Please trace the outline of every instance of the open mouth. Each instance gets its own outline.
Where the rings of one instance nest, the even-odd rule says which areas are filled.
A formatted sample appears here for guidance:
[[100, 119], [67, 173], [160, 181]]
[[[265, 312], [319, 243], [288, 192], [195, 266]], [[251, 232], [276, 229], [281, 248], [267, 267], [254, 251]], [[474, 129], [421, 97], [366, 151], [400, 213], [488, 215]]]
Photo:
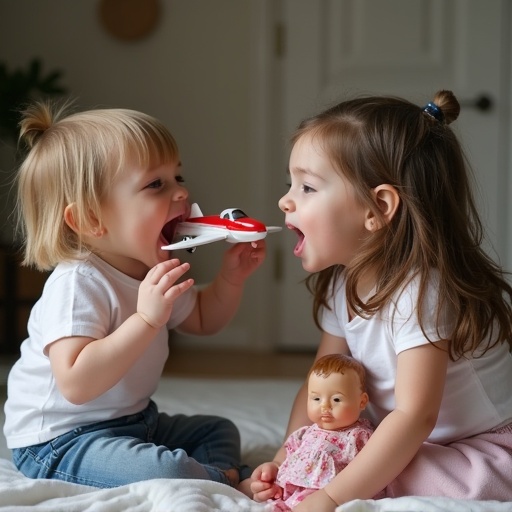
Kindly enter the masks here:
[[165, 243], [164, 246], [172, 243], [175, 235], [176, 229], [178, 224], [183, 221], [182, 216], [179, 216], [166, 223], [163, 228], [161, 232], [161, 236]]
[[298, 256], [302, 253], [303, 245], [304, 247], [305, 236], [301, 230], [290, 224], [288, 224], [287, 227], [296, 233], [298, 238], [298, 242], [294, 248], [294, 255]]

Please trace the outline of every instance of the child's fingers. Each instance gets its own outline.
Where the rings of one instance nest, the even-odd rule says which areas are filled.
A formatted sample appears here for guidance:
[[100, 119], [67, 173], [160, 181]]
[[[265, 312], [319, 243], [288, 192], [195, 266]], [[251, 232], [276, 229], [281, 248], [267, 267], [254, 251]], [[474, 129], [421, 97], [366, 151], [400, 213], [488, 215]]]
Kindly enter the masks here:
[[271, 471], [264, 471], [266, 470], [262, 471], [260, 479], [265, 482], [273, 482], [275, 478]]
[[[153, 284], [163, 293], [171, 287], [175, 285], [178, 280], [190, 269], [190, 264], [187, 262], [179, 264], [179, 260], [175, 260], [175, 265], [170, 265], [172, 268], [168, 270], [168, 265], [162, 265], [162, 268], [156, 268], [155, 266], [155, 273], [151, 277], [151, 284]], [[156, 266], [160, 267], [160, 264]]]
[[255, 481], [257, 481], [261, 480], [261, 477], [262, 471], [261, 467], [257, 467], [252, 473], [251, 475], [251, 479]]
[[[271, 499], [275, 499], [280, 497], [281, 496], [280, 492], [276, 491], [276, 486], [272, 485], [270, 488], [263, 491], [258, 492], [254, 492], [253, 499], [258, 502], [265, 502]], [[251, 485], [251, 490], [253, 490], [252, 487]]]
[[152, 284], [157, 284], [165, 274], [174, 269], [184, 265], [190, 265], [186, 263], [181, 264], [179, 259], [175, 258], [163, 262], [156, 265], [150, 270], [146, 276], [146, 280]]
[[167, 299], [175, 299], [194, 284], [194, 279], [186, 279], [179, 283], [176, 282], [190, 269], [190, 263], [184, 263], [170, 270], [162, 276], [158, 283], [155, 285], [155, 289], [163, 295]]
[[273, 462], [269, 462], [261, 464], [252, 472], [251, 478], [256, 481], [270, 482], [274, 482], [276, 474], [277, 474], [278, 470], [277, 464]]
[[260, 480], [256, 480], [251, 483], [251, 489], [254, 493], [258, 493], [265, 492], [271, 489], [273, 489], [273, 484], [268, 482], [264, 482]]
[[237, 262], [250, 260], [257, 261], [261, 261], [265, 258], [266, 252], [266, 245], [264, 240], [254, 241], [255, 242], [240, 243], [236, 244], [227, 251], [228, 258], [233, 262]]
[[262, 260], [265, 258], [266, 252], [266, 245], [265, 241], [262, 240], [257, 242], [252, 242], [251, 246], [250, 257], [251, 259], [256, 260]]
[[166, 279], [171, 282], [171, 286], [190, 269], [190, 265], [187, 261], [173, 268], [164, 274], [160, 280], [158, 284], [163, 283], [165, 287], [165, 281]]
[[194, 279], [190, 278], [177, 284], [172, 284], [164, 293], [164, 298], [173, 300], [183, 293], [188, 289], [194, 284]]

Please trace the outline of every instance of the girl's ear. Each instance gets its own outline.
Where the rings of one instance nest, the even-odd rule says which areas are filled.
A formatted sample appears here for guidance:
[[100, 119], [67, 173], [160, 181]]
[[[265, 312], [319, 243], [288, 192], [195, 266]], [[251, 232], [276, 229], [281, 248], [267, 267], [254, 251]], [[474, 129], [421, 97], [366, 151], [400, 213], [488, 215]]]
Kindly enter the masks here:
[[64, 220], [67, 226], [74, 232], [83, 236], [90, 236], [98, 238], [104, 235], [106, 231], [101, 225], [99, 221], [91, 211], [89, 222], [90, 228], [85, 232], [81, 229], [80, 229], [76, 221], [75, 214], [76, 203], [72, 203], [67, 205], [64, 211]]
[[383, 184], [373, 189], [374, 199], [379, 209], [384, 220], [384, 225], [381, 219], [375, 216], [372, 211], [368, 211], [365, 226], [368, 231], [374, 232], [381, 228], [392, 220], [400, 204], [400, 197], [397, 190], [393, 185]]
[[369, 397], [367, 393], [365, 391], [361, 396], [360, 409], [363, 410], [365, 409], [369, 401]]

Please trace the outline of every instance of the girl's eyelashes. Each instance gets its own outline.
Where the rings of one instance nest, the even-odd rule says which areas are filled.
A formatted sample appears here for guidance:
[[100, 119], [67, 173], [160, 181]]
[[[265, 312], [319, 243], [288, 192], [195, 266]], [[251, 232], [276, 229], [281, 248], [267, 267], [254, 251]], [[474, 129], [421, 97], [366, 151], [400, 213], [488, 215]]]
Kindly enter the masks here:
[[[308, 194], [312, 193], [316, 191], [315, 189], [307, 185], [301, 185], [301, 191], [306, 194]], [[290, 190], [292, 186], [293, 185], [289, 182], [285, 184], [287, 189]]]
[[178, 183], [184, 183], [185, 181], [184, 177], [181, 175], [177, 175], [175, 178]]
[[302, 191], [306, 194], [308, 194], [316, 191], [314, 189], [308, 185], [304, 184], [301, 187]]

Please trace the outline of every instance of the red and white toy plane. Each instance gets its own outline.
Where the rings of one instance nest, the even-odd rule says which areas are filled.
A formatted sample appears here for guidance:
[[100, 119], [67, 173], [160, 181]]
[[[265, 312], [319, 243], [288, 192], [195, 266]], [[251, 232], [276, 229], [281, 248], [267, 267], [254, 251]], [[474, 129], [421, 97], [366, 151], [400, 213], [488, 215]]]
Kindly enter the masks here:
[[270, 233], [281, 231], [282, 227], [274, 226], [267, 226], [261, 222], [247, 216], [241, 209], [231, 208], [223, 210], [220, 215], [203, 215], [197, 203], [192, 203], [190, 217], [177, 225], [174, 240], [181, 239], [181, 240], [162, 247], [165, 250], [172, 250], [187, 249], [192, 252], [198, 246], [222, 240], [232, 243], [247, 242], [252, 242], [263, 239]]

